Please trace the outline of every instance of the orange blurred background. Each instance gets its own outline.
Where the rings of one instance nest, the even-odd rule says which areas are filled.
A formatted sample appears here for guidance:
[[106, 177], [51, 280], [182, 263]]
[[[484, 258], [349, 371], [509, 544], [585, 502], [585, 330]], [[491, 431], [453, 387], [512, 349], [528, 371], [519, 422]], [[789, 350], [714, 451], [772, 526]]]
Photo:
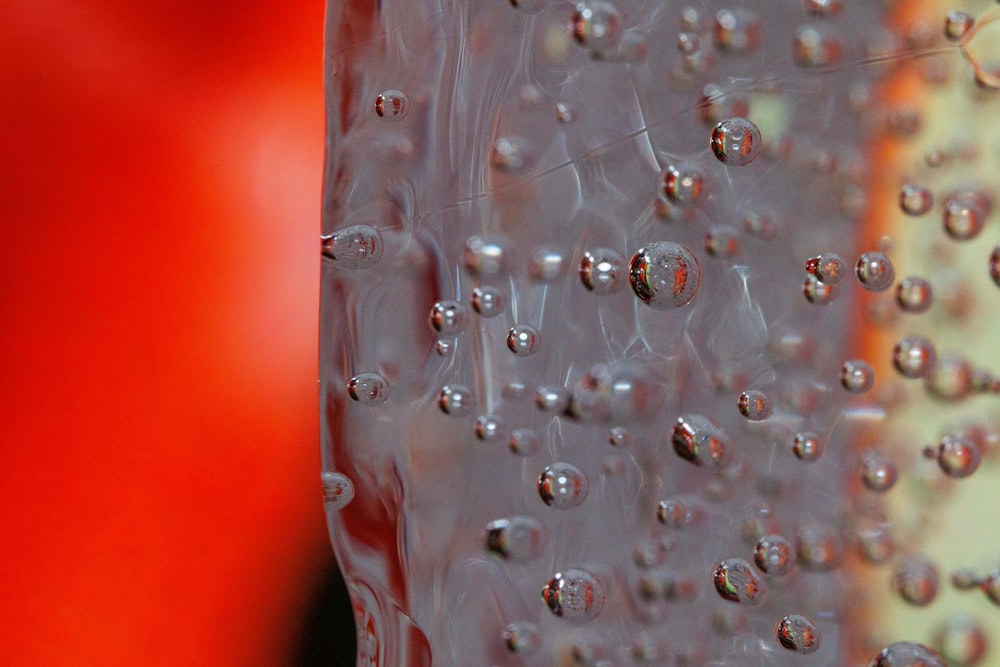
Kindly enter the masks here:
[[291, 663], [305, 618], [330, 560], [320, 497], [317, 400], [318, 237], [323, 146], [322, 51], [323, 2], [279, 3], [272, 0], [147, 3], [116, 1], [13, 0], [0, 4], [0, 157], [0, 214], [3, 218], [0, 380], [2, 411], [0, 481], [0, 654], [4, 665], [270, 665]]

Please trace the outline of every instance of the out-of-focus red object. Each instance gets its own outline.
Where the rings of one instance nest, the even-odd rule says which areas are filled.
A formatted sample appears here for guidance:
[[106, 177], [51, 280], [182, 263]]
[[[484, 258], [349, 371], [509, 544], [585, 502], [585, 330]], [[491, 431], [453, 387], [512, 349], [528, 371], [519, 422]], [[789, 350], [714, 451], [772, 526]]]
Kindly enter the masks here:
[[315, 370], [322, 123], [322, 2], [85, 2], [14, 0], [0, 4], [0, 275], [0, 661], [7, 665], [268, 665], [285, 663], [313, 582], [328, 555], [319, 488]]

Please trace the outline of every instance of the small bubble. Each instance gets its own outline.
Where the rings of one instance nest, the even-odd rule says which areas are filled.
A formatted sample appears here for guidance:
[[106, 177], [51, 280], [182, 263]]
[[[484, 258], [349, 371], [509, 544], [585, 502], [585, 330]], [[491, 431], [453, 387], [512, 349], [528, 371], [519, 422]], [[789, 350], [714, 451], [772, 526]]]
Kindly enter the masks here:
[[957, 42], [967, 35], [974, 25], [974, 19], [971, 15], [963, 11], [953, 10], [946, 13], [944, 25], [944, 36], [951, 41]]
[[454, 346], [452, 341], [447, 340], [443, 339], [439, 339], [435, 344], [435, 350], [438, 355], [443, 357], [451, 354], [453, 350]]
[[556, 118], [558, 122], [566, 124], [571, 123], [576, 120], [578, 114], [574, 105], [560, 102], [556, 104]]
[[743, 226], [745, 232], [751, 236], [761, 240], [772, 240], [777, 235], [777, 226], [774, 220], [770, 215], [766, 214], [749, 213], [744, 217]]
[[727, 91], [717, 84], [712, 83], [703, 87], [696, 103], [698, 116], [702, 123], [711, 127], [727, 118], [736, 117], [745, 117], [749, 112], [749, 99], [741, 93], [734, 91]]
[[900, 208], [906, 214], [912, 216], [918, 216], [926, 214], [933, 207], [934, 199], [930, 189], [924, 186], [915, 184], [904, 184], [901, 189], [899, 199]]
[[485, 543], [487, 550], [509, 561], [521, 563], [527, 562], [537, 559], [544, 549], [547, 540], [545, 530], [540, 522], [532, 517], [524, 516], [514, 516], [509, 518], [497, 519], [487, 524], [485, 532]]
[[940, 655], [923, 645], [913, 642], [896, 642], [882, 649], [869, 664], [869, 667], [948, 667]]
[[378, 95], [374, 102], [374, 111], [381, 118], [388, 121], [398, 122], [404, 119], [409, 112], [409, 101], [407, 96], [402, 92], [398, 90], [387, 90]]
[[340, 510], [347, 506], [352, 500], [355, 494], [354, 484], [351, 479], [345, 475], [335, 472], [323, 472], [321, 475], [321, 482], [323, 490], [323, 496], [324, 508], [328, 511], [335, 511]]
[[536, 625], [529, 622], [513, 623], [507, 625], [503, 633], [503, 639], [509, 651], [519, 654], [527, 654], [533, 652], [542, 642], [542, 637]]
[[933, 291], [929, 281], [919, 277], [906, 277], [898, 283], [895, 294], [897, 304], [903, 312], [917, 314], [926, 312], [932, 304], [933, 298]]
[[793, 439], [793, 452], [796, 457], [801, 460], [808, 463], [817, 461], [822, 456], [824, 449], [822, 440], [814, 433], [810, 432], [800, 432], [795, 435]]
[[740, 243], [735, 229], [725, 226], [714, 226], [706, 232], [704, 246], [707, 253], [713, 257], [724, 258], [730, 258], [740, 253]]
[[573, 622], [584, 622], [595, 618], [602, 610], [605, 599], [604, 587], [592, 573], [584, 569], [572, 568], [556, 574], [542, 589], [542, 597], [546, 605], [553, 614]]
[[682, 31], [697, 32], [701, 32], [702, 28], [702, 17], [697, 8], [692, 6], [686, 6], [681, 10], [680, 19], [680, 26]]
[[586, 474], [580, 469], [572, 464], [561, 462], [556, 462], [544, 469], [538, 479], [538, 491], [541, 498], [548, 506], [561, 510], [567, 510], [577, 507], [582, 504], [589, 494], [589, 480]]
[[680, 53], [684, 55], [692, 55], [699, 51], [701, 46], [700, 39], [697, 33], [693, 32], [687, 32], [683, 31], [678, 34], [677, 47]]
[[536, 390], [534, 401], [537, 407], [544, 412], [563, 412], [566, 408], [569, 402], [569, 395], [566, 389], [559, 387], [539, 386]]
[[952, 572], [950, 576], [951, 585], [956, 589], [962, 591], [968, 591], [980, 586], [982, 582], [981, 578], [972, 570], [968, 568], [961, 568]]
[[771, 398], [768, 394], [760, 390], [752, 389], [743, 392], [738, 399], [738, 409], [741, 415], [750, 421], [762, 421], [771, 416], [773, 409]]
[[698, 414], [687, 414], [679, 417], [672, 430], [671, 441], [673, 447], [678, 456], [699, 466], [705, 465], [716, 467], [721, 465], [726, 453], [725, 436], [719, 426], [709, 418]]
[[807, 12], [819, 17], [829, 17], [836, 16], [842, 10], [842, 0], [803, 0], [803, 5]]
[[997, 244], [991, 253], [989, 260], [989, 274], [994, 283], [998, 286], [1000, 286], [1000, 244]]
[[837, 292], [837, 287], [823, 282], [813, 275], [807, 275], [803, 283], [802, 291], [807, 301], [813, 304], [820, 305], [829, 305], [834, 299]]
[[866, 252], [860, 256], [855, 265], [855, 273], [860, 283], [865, 289], [876, 292], [881, 292], [890, 288], [894, 279], [894, 268], [888, 257], [881, 252]]
[[615, 250], [604, 248], [598, 248], [585, 252], [580, 262], [578, 273], [582, 284], [590, 291], [601, 296], [611, 295], [623, 288], [625, 284], [626, 262], [623, 256]]
[[540, 335], [534, 327], [526, 324], [518, 324], [511, 328], [508, 333], [506, 340], [507, 346], [510, 351], [519, 356], [529, 356], [537, 352], [541, 344], [541, 340]]
[[933, 634], [933, 645], [939, 650], [946, 661], [953, 666], [973, 667], [982, 663], [988, 652], [988, 639], [986, 633], [980, 624], [971, 618], [963, 616], [952, 616], [944, 621], [937, 628]]
[[984, 577], [980, 583], [980, 588], [989, 600], [996, 606], [1000, 606], [1000, 570], [992, 570]]
[[816, 572], [824, 572], [832, 570], [838, 566], [842, 556], [842, 550], [840, 538], [832, 527], [815, 524], [801, 527], [796, 536], [796, 551], [797, 561], [804, 570]]
[[499, 137], [494, 144], [491, 156], [492, 165], [501, 171], [512, 173], [517, 172], [526, 166], [528, 159], [526, 147], [521, 140], [513, 137]]
[[906, 336], [897, 342], [893, 350], [893, 366], [900, 374], [907, 378], [921, 378], [926, 376], [934, 366], [937, 360], [936, 349], [931, 341], [921, 336]]
[[429, 323], [432, 329], [439, 333], [446, 335], [456, 335], [465, 330], [467, 323], [466, 308], [456, 301], [447, 300], [436, 303], [432, 308], [429, 318]]
[[788, 573], [794, 564], [795, 558], [794, 548], [790, 541], [780, 535], [773, 534], [763, 536], [756, 542], [753, 553], [754, 561], [758, 568], [766, 574], [773, 576], [782, 576]]
[[788, 650], [801, 654], [813, 654], [820, 648], [822, 641], [822, 635], [816, 623], [807, 617], [795, 614], [784, 616], [774, 627], [774, 636], [779, 645]]
[[506, 432], [502, 421], [498, 416], [492, 415], [480, 415], [476, 420], [474, 431], [477, 438], [482, 441], [488, 443], [495, 442], [501, 439]]
[[614, 4], [601, 0], [588, 0], [577, 5], [571, 19], [570, 26], [572, 36], [581, 45], [589, 49], [594, 53], [609, 53], [615, 50], [621, 39], [623, 30], [621, 13]]
[[690, 524], [697, 518], [700, 513], [697, 507], [688, 502], [683, 498], [672, 498], [659, 502], [656, 515], [660, 523], [671, 528], [681, 528]]
[[323, 257], [334, 262], [337, 266], [349, 269], [364, 269], [372, 266], [380, 260], [383, 254], [384, 244], [381, 235], [377, 229], [368, 225], [354, 225], [336, 231], [332, 234], [321, 237]]
[[946, 152], [937, 148], [931, 148], [925, 155], [925, 164], [931, 168], [938, 168], [942, 166], [950, 160], [950, 155]]
[[760, 153], [762, 142], [760, 130], [754, 123], [745, 118], [731, 118], [720, 122], [713, 129], [711, 136], [710, 146], [716, 158], [728, 166], [745, 166], [753, 162]]
[[767, 586], [747, 560], [736, 558], [729, 558], [720, 562], [714, 567], [712, 577], [715, 589], [722, 598], [731, 602], [742, 603], [752, 606], [762, 603], [766, 598]]
[[837, 33], [827, 26], [807, 25], [798, 28], [795, 33], [793, 41], [793, 54], [796, 61], [801, 67], [828, 67], [836, 64], [840, 61], [843, 51], [843, 45]]
[[945, 231], [951, 239], [961, 241], [970, 240], [978, 236], [983, 230], [990, 207], [988, 200], [982, 194], [972, 191], [960, 191], [945, 198], [943, 205], [943, 222]]
[[349, 380], [348, 387], [349, 396], [358, 403], [367, 407], [373, 407], [385, 403], [389, 396], [389, 385], [385, 378], [375, 373], [360, 373]]
[[905, 558], [898, 566], [893, 577], [892, 583], [893, 587], [905, 602], [914, 606], [926, 606], [934, 600], [938, 592], [939, 580], [936, 568], [925, 558], [917, 556]]
[[506, 258], [507, 254], [507, 240], [499, 237], [493, 238], [485, 238], [477, 236], [472, 236], [467, 239], [463, 249], [462, 260], [464, 266], [472, 275], [491, 276], [503, 273], [507, 270]]
[[701, 269], [696, 257], [685, 247], [674, 242], [661, 241], [651, 243], [638, 251], [631, 259], [629, 266], [629, 277], [631, 286], [634, 292], [644, 303], [658, 310], [663, 310], [683, 306], [690, 302], [698, 290], [701, 278]]
[[527, 428], [517, 428], [512, 431], [508, 442], [508, 446], [511, 452], [519, 456], [529, 457], [540, 450], [542, 442], [541, 439], [534, 430]]
[[441, 390], [438, 397], [438, 406], [446, 415], [461, 416], [467, 415], [474, 408], [475, 400], [473, 394], [468, 388], [462, 385], [446, 385]]
[[974, 372], [970, 364], [964, 358], [954, 355], [948, 354], [941, 357], [925, 378], [925, 388], [928, 394], [941, 400], [950, 401], [959, 401], [965, 399], [971, 392], [973, 388]]
[[841, 385], [848, 391], [852, 393], [864, 393], [870, 390], [874, 384], [875, 377], [873, 368], [866, 362], [862, 360], [851, 360], [845, 362], [842, 366], [840, 376]]
[[760, 43], [762, 28], [761, 20], [756, 13], [748, 9], [740, 7], [732, 9], [722, 9], [716, 13], [713, 28], [713, 37], [717, 46], [724, 51], [747, 51], [756, 49]]
[[565, 262], [563, 256], [557, 252], [549, 249], [539, 248], [532, 252], [528, 261], [528, 267], [529, 277], [536, 282], [546, 283], [555, 281], [565, 275]]
[[485, 318], [490, 318], [499, 315], [503, 312], [504, 304], [505, 300], [502, 292], [494, 287], [487, 286], [485, 287], [477, 287], [472, 290], [471, 301], [472, 306], [476, 313]]
[[833, 253], [824, 253], [807, 260], [805, 268], [807, 273], [816, 277], [818, 280], [827, 285], [836, 285], [840, 283], [847, 273], [848, 269], [847, 265], [840, 256]]
[[973, 474], [977, 469], [981, 461], [981, 454], [977, 445], [971, 439], [962, 435], [950, 434], [943, 438], [936, 451], [936, 459], [942, 471], [950, 477], [955, 478], [964, 478]]
[[704, 170], [700, 167], [692, 163], [681, 162], [676, 164], [667, 164], [660, 175], [660, 195], [669, 202], [684, 207], [694, 207], [702, 203], [708, 194], [707, 180]]
[[859, 554], [868, 562], [874, 564], [884, 563], [895, 554], [895, 542], [889, 530], [885, 527], [860, 529], [857, 534]]
[[895, 485], [898, 479], [898, 472], [896, 466], [888, 459], [879, 453], [872, 451], [862, 455], [859, 468], [861, 480], [865, 487], [874, 492], [881, 493], [888, 491]]
[[608, 440], [610, 445], [617, 447], [625, 447], [632, 443], [632, 436], [625, 427], [612, 427], [609, 432], [609, 436]]

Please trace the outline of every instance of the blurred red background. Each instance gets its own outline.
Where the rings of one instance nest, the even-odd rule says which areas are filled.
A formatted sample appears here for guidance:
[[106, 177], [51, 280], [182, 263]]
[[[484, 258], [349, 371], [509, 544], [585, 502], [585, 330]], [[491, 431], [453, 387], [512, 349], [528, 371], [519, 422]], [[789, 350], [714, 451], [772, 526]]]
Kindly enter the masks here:
[[14, 0], [0, 5], [0, 157], [0, 210], [4, 226], [2, 257], [0, 512], [0, 652], [6, 665], [266, 665], [287, 663], [318, 579], [329, 561], [319, 486], [316, 370], [320, 186], [323, 150], [322, 55], [323, 2], [281, 3], [270, 0], [150, 3]]

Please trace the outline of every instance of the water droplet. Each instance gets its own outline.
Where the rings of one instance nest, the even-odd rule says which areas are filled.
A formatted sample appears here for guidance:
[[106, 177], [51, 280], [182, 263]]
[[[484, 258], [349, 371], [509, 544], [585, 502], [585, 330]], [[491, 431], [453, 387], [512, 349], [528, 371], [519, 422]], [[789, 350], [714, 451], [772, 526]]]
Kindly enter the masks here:
[[556, 462], [544, 469], [538, 479], [538, 491], [541, 498], [548, 506], [561, 510], [567, 510], [577, 507], [582, 504], [589, 494], [589, 480], [586, 474], [580, 469], [572, 464], [561, 462]]
[[952, 240], [969, 240], [978, 236], [983, 229], [990, 209], [990, 203], [986, 197], [976, 191], [961, 191], [947, 196], [943, 203], [943, 222], [945, 231]]
[[973, 619], [965, 616], [953, 616], [945, 620], [935, 631], [933, 644], [941, 653], [945, 660], [955, 667], [973, 667], [982, 663], [988, 652], [988, 638], [982, 626]]
[[670, 203], [683, 207], [694, 207], [702, 203], [708, 196], [708, 187], [707, 178], [703, 169], [694, 163], [681, 162], [676, 164], [671, 163], [666, 165], [660, 175], [660, 195]]
[[925, 390], [932, 396], [941, 400], [950, 401], [959, 401], [965, 399], [973, 389], [974, 372], [970, 364], [963, 358], [949, 353], [940, 358], [930, 371], [925, 378]]
[[508, 446], [511, 452], [519, 456], [531, 456], [541, 448], [542, 440], [535, 431], [529, 428], [517, 428], [512, 431], [508, 442]]
[[583, 622], [595, 618], [602, 610], [605, 599], [604, 586], [590, 571], [578, 568], [572, 568], [556, 574], [542, 589], [542, 597], [546, 605], [553, 614], [573, 622]]
[[893, 588], [897, 591], [904, 601], [914, 606], [926, 606], [934, 600], [938, 592], [939, 580], [937, 569], [927, 559], [917, 556], [905, 558], [897, 567], [892, 580]]
[[836, 16], [842, 10], [842, 0], [803, 0], [804, 7], [810, 13], [819, 17], [829, 17]]
[[380, 232], [375, 228], [368, 225], [354, 225], [336, 231], [332, 234], [321, 237], [323, 257], [334, 262], [336, 266], [351, 269], [364, 269], [374, 265], [381, 259], [383, 253], [384, 245]]
[[881, 292], [890, 288], [894, 279], [894, 268], [888, 257], [881, 252], [866, 252], [860, 256], [855, 265], [855, 273], [860, 283], [865, 289], [876, 292]]
[[521, 654], [527, 654], [533, 652], [542, 642], [542, 637], [536, 625], [529, 622], [520, 622], [507, 625], [503, 633], [503, 638], [508, 650], [514, 653]]
[[656, 515], [660, 523], [671, 528], [681, 528], [690, 524], [697, 519], [700, 514], [699, 508], [680, 496], [659, 502]]
[[586, 288], [597, 295], [604, 296], [616, 293], [625, 286], [626, 261], [620, 253], [614, 250], [606, 248], [598, 248], [585, 252], [580, 264], [578, 273], [581, 281]]
[[934, 199], [930, 189], [924, 186], [915, 184], [906, 184], [902, 186], [899, 198], [900, 209], [909, 216], [918, 216], [926, 214], [933, 207]]
[[766, 599], [767, 587], [764, 581], [746, 560], [738, 558], [730, 558], [717, 563], [713, 570], [713, 583], [718, 594], [724, 599], [733, 602], [742, 603], [753, 606], [760, 604]]
[[838, 534], [832, 527], [818, 524], [810, 524], [800, 528], [796, 536], [796, 551], [797, 561], [802, 568], [808, 571], [819, 572], [830, 571], [838, 566], [842, 555], [841, 541]]
[[697, 465], [705, 465], [716, 467], [721, 465], [726, 453], [725, 436], [720, 427], [713, 421], [707, 417], [697, 414], [687, 414], [679, 417], [672, 430], [671, 442], [675, 451], [680, 457]]
[[768, 394], [760, 390], [752, 389], [743, 392], [738, 400], [738, 408], [741, 415], [750, 421], [762, 421], [771, 416], [773, 409], [771, 398]]
[[917, 314], [926, 312], [932, 304], [933, 298], [933, 289], [928, 281], [919, 277], [908, 277], [903, 279], [898, 283], [895, 294], [897, 303], [903, 312]]
[[921, 336], [906, 336], [898, 341], [894, 347], [893, 354], [893, 366], [900, 374], [907, 378], [921, 378], [926, 376], [934, 366], [937, 360], [937, 356], [935, 348], [931, 341]]
[[807, 275], [802, 288], [803, 294], [808, 302], [818, 305], [829, 305], [834, 299], [837, 292], [836, 286], [825, 283], [821, 281], [814, 275]]
[[754, 161], [761, 151], [762, 139], [759, 128], [752, 122], [745, 118], [731, 118], [720, 122], [712, 130], [710, 146], [717, 159], [728, 166], [745, 166]]
[[860, 465], [860, 475], [862, 482], [869, 490], [880, 493], [890, 490], [898, 480], [898, 472], [896, 467], [888, 458], [874, 451], [870, 451], [861, 456]]
[[485, 286], [487, 287], [477, 287], [473, 289], [471, 297], [471, 304], [476, 313], [485, 318], [490, 318], [502, 314], [505, 301], [503, 293], [495, 287]]
[[446, 385], [441, 390], [438, 397], [438, 404], [440, 409], [446, 414], [456, 416], [463, 416], [469, 414], [475, 404], [475, 399], [471, 391], [466, 387], [462, 385]]
[[478, 439], [484, 442], [491, 443], [500, 440], [505, 434], [506, 430], [502, 420], [498, 417], [494, 415], [482, 415], [477, 417], [474, 429], [475, 434]]
[[783, 617], [775, 626], [774, 635], [779, 645], [788, 650], [801, 654], [813, 654], [820, 648], [822, 641], [822, 634], [815, 622], [804, 616], [792, 614]]
[[652, 242], [638, 251], [631, 259], [629, 266], [629, 277], [631, 286], [635, 294], [646, 304], [656, 309], [663, 310], [683, 306], [690, 302], [699, 288], [701, 277], [700, 265], [692, 253], [685, 247], [676, 243], [666, 241]]
[[447, 300], [436, 303], [432, 308], [428, 320], [432, 329], [439, 333], [446, 335], [456, 335], [465, 330], [467, 323], [466, 308], [456, 301]]
[[534, 327], [526, 324], [518, 324], [511, 328], [508, 333], [506, 340], [507, 346], [514, 354], [521, 356], [529, 356], [537, 352], [541, 344], [541, 340], [540, 335]]
[[358, 403], [367, 407], [373, 407], [385, 403], [389, 396], [389, 385], [385, 378], [375, 373], [360, 373], [349, 380], [348, 387], [349, 396]]
[[462, 262], [466, 269], [474, 275], [483, 276], [491, 276], [503, 273], [507, 270], [506, 258], [507, 254], [507, 241], [503, 238], [473, 236], [467, 239], [463, 249]]
[[345, 475], [335, 472], [323, 472], [321, 475], [321, 482], [323, 490], [323, 500], [326, 511], [333, 511], [340, 510], [347, 506], [352, 500], [355, 494], [354, 484], [351, 479]]
[[852, 393], [864, 393], [870, 390], [874, 384], [875, 377], [873, 368], [866, 362], [862, 360], [851, 360], [845, 362], [842, 366], [840, 376], [841, 385], [848, 391]]
[[795, 558], [793, 546], [790, 541], [780, 535], [773, 534], [761, 537], [755, 545], [753, 554], [755, 563], [760, 570], [771, 576], [782, 576], [788, 573], [794, 564]]
[[994, 283], [998, 286], [1000, 286], [1000, 243], [993, 250], [990, 256], [989, 263], [989, 274]]
[[623, 30], [621, 14], [615, 5], [603, 0], [589, 0], [578, 3], [571, 19], [570, 26], [572, 37], [581, 45], [589, 49], [594, 53], [600, 54], [613, 52], [619, 44]]
[[381, 118], [388, 121], [398, 122], [404, 119], [409, 112], [409, 101], [407, 96], [402, 92], [398, 90], [388, 90], [379, 94], [376, 98], [374, 104], [375, 113]]
[[816, 461], [822, 456], [824, 449], [823, 442], [815, 433], [809, 432], [800, 432], [795, 435], [793, 439], [793, 452], [796, 457], [803, 461], [808, 463]]
[[793, 40], [793, 54], [796, 61], [802, 67], [828, 67], [836, 64], [840, 61], [843, 51], [843, 45], [838, 33], [828, 26], [812, 25], [803, 25], [796, 30]]
[[722, 9], [716, 13], [713, 28], [713, 37], [717, 46], [724, 51], [744, 51], [756, 49], [760, 42], [762, 27], [761, 21], [756, 13], [751, 10], [740, 7], [731, 9]]
[[958, 42], [970, 32], [974, 25], [974, 19], [971, 15], [963, 11], [953, 10], [946, 13], [944, 25], [944, 36], [951, 41]]
[[847, 273], [848, 269], [846, 264], [841, 257], [833, 253], [824, 253], [807, 260], [805, 268], [808, 274], [815, 276], [818, 280], [827, 285], [836, 285], [840, 283]]
[[949, 434], [944, 437], [936, 450], [936, 459], [942, 471], [950, 477], [955, 478], [964, 478], [973, 474], [977, 469], [981, 461], [981, 454], [977, 445], [970, 438], [956, 434]]
[[897, 642], [883, 648], [875, 658], [870, 662], [869, 667], [948, 667], [940, 655], [923, 645], [913, 642]]
[[497, 519], [487, 524], [485, 534], [485, 543], [487, 550], [513, 562], [529, 562], [539, 557], [544, 549], [547, 539], [545, 529], [538, 520], [528, 516], [515, 516], [508, 518]]

